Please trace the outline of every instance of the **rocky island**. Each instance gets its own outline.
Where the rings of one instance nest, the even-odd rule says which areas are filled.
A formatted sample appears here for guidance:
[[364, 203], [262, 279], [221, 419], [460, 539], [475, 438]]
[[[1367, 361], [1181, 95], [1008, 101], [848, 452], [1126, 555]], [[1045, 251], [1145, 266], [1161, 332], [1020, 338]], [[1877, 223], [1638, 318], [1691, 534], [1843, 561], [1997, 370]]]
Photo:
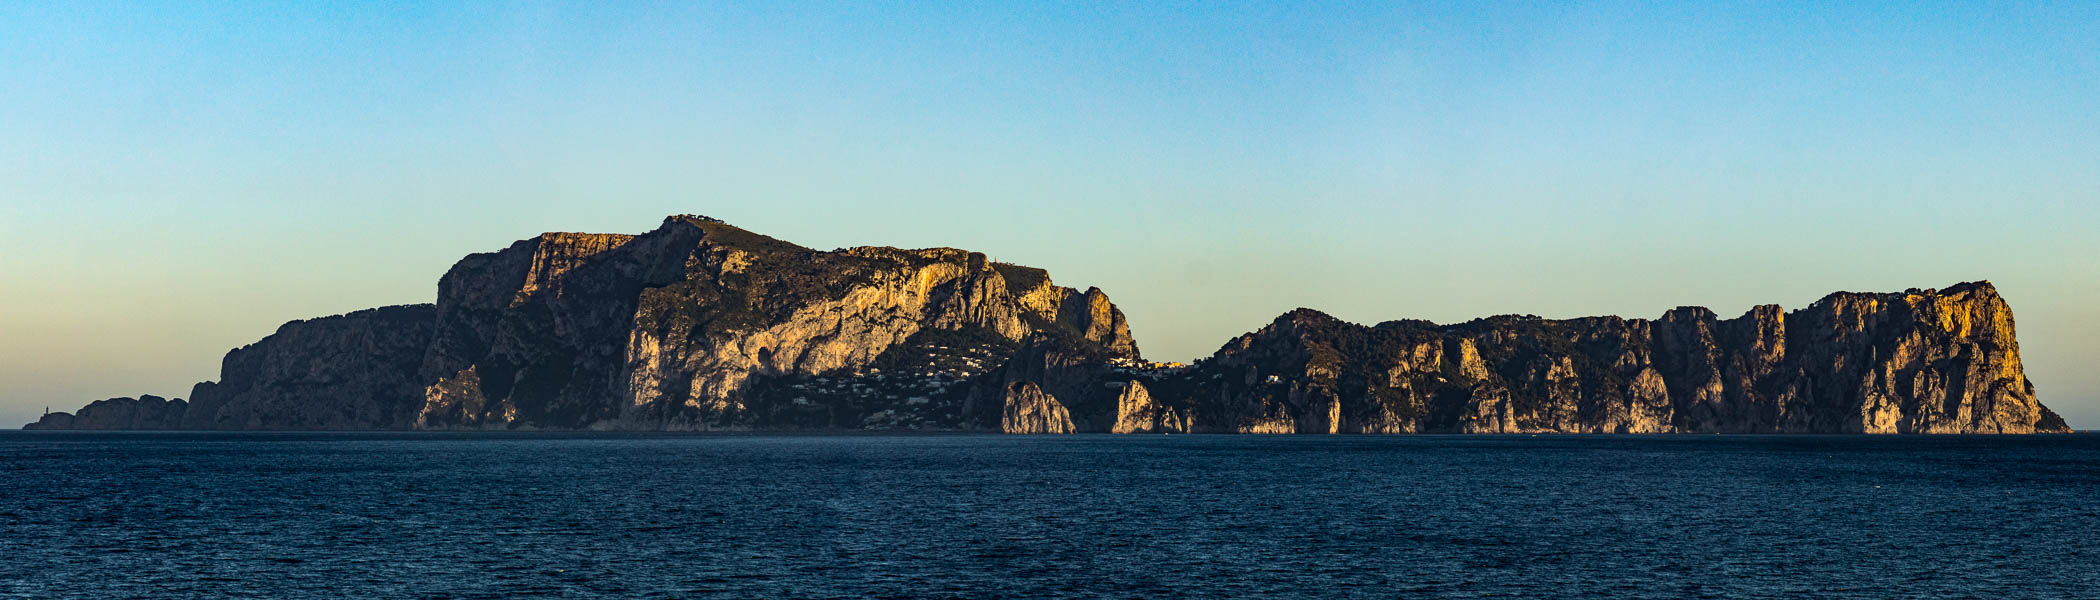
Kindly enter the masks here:
[[218, 381], [197, 383], [186, 400], [146, 396], [95, 401], [74, 413], [50, 413], [26, 429], [807, 431], [892, 429], [1072, 433], [2033, 433], [2070, 431], [2062, 419], [2040, 404], [2021, 367], [2011, 309], [1986, 281], [1895, 293], [1834, 293], [1799, 311], [1764, 305], [1729, 320], [1697, 306], [1674, 309], [1658, 319], [1494, 317], [1446, 326], [1419, 320], [1355, 325], [1306, 308], [1292, 311], [1191, 365], [1145, 362], [1120, 311], [1101, 290], [1057, 287], [1046, 272], [955, 249], [863, 247], [818, 251], [743, 230], [711, 218], [686, 214], [641, 235], [550, 233], [460, 260], [441, 278], [435, 304], [393, 306], [288, 323], [269, 336], [226, 354]]

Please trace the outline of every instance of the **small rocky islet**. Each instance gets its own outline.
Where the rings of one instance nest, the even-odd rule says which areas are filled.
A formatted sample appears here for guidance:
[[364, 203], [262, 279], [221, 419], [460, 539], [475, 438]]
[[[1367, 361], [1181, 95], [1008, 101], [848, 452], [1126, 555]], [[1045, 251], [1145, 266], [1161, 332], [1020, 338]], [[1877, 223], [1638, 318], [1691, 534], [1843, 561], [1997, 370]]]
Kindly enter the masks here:
[[864, 247], [819, 251], [746, 231], [711, 218], [682, 214], [641, 235], [550, 233], [460, 260], [440, 280], [436, 303], [386, 307], [284, 324], [273, 334], [225, 355], [219, 380], [196, 384], [186, 401], [148, 395], [95, 401], [73, 413], [49, 413], [26, 430], [529, 430], [770, 431], [902, 430], [1085, 433], [2068, 433], [2066, 422], [2040, 403], [2022, 369], [2011, 309], [1987, 281], [1893, 293], [1834, 293], [1801, 310], [1762, 305], [1730, 320], [1698, 307], [1677, 308], [1654, 320], [1601, 317], [1555, 320], [1509, 314], [1448, 325], [1406, 320], [1360, 326], [1307, 308], [1289, 312], [1190, 365], [1144, 361], [1123, 314], [1101, 290], [1057, 287], [1046, 272], [961, 250]]

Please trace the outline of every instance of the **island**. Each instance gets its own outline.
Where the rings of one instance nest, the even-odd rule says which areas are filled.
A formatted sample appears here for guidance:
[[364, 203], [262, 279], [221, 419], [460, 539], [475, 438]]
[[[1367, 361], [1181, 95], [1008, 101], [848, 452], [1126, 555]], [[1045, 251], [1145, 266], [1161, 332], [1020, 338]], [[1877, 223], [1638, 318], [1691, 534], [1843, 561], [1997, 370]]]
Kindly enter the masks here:
[[147, 395], [96, 401], [74, 412], [50, 412], [26, 430], [227, 430], [978, 431], [1016, 433], [1720, 433], [2013, 434], [2069, 432], [2066, 422], [2040, 403], [2021, 366], [2011, 308], [1987, 281], [1890, 293], [1834, 293], [1798, 311], [1766, 304], [1729, 320], [1698, 306], [1673, 309], [1659, 318], [1495, 316], [1452, 325], [1407, 319], [1362, 326], [1310, 309], [1294, 310], [1189, 365], [1145, 361], [1121, 311], [1102, 290], [1055, 286], [1047, 272], [952, 248], [855, 247], [821, 252], [696, 215], [679, 215], [640, 235], [549, 233], [459, 260], [440, 280], [435, 303], [385, 307], [295, 322], [224, 356], [218, 380], [197, 383], [186, 400]]

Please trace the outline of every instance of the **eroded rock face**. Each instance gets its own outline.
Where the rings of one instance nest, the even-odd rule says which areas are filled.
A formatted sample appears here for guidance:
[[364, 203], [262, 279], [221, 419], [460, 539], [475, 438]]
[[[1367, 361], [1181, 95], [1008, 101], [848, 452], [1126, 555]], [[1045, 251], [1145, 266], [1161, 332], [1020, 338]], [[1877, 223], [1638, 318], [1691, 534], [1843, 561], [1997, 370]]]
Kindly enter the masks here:
[[[641, 235], [550, 233], [460, 260], [440, 281], [436, 305], [391, 307], [286, 324], [274, 335], [227, 354], [220, 381], [198, 384], [173, 426], [195, 429], [605, 429], [686, 430], [923, 428], [954, 429], [997, 425], [965, 420], [991, 373], [1001, 372], [1023, 342], [1072, 365], [1138, 357], [1123, 316], [1099, 289], [1080, 291], [1054, 285], [1040, 269], [990, 262], [982, 254], [947, 248], [913, 250], [879, 247], [818, 251], [748, 232], [706, 217], [678, 216]], [[53, 415], [38, 424], [48, 428], [160, 423], [122, 417], [124, 404], [99, 403], [77, 415]]]
[[2062, 420], [2040, 404], [2022, 371], [2010, 308], [1987, 282], [1890, 294], [1837, 293], [1797, 312], [1764, 305], [1729, 320], [1697, 306], [1670, 310], [1658, 319], [1495, 317], [1454, 325], [1399, 320], [1365, 328], [1303, 308], [1230, 342], [1194, 368], [1143, 362], [1123, 315], [1102, 291], [1054, 286], [1045, 272], [960, 250], [863, 247], [818, 252], [702, 217], [678, 216], [641, 235], [550, 233], [460, 260], [441, 280], [435, 305], [395, 306], [291, 323], [224, 358], [220, 381], [197, 384], [187, 402], [146, 396], [99, 401], [74, 413], [52, 413], [29, 427], [48, 429], [497, 429], [762, 430], [911, 429], [1145, 433], [1660, 433], [1664, 432], [2011, 433], [2068, 431]]
[[1193, 410], [1197, 432], [1271, 432], [1658, 433], [1662, 432], [1967, 433], [2068, 432], [2063, 421], [2040, 404], [2021, 369], [2011, 310], [1990, 284], [1984, 282], [1890, 294], [1837, 293], [1791, 314], [1769, 305], [1723, 321], [1704, 308], [1676, 308], [1655, 321], [1606, 317], [1554, 321], [1508, 315], [1448, 326], [1397, 320], [1368, 327], [1341, 322], [1316, 311], [1298, 310], [1227, 344], [1200, 368], [1159, 386], [1176, 391], [1164, 403]]
[[1067, 408], [1032, 382], [1019, 382], [1010, 386], [1004, 398], [1000, 430], [1005, 433], [1030, 434], [1068, 434], [1076, 431]]
[[343, 315], [290, 322], [258, 342], [229, 352], [222, 361], [220, 382], [202, 382], [193, 388], [182, 424], [183, 429], [308, 429], [327, 430], [400, 429], [409, 426], [406, 417], [417, 403], [421, 386], [415, 371], [432, 336], [435, 314], [432, 305], [407, 305], [364, 310]]
[[1110, 429], [1110, 433], [1127, 434], [1154, 433], [1186, 433], [1189, 425], [1182, 409], [1161, 404], [1154, 400], [1142, 382], [1133, 380], [1122, 384], [1116, 400], [1117, 413], [1115, 422]]
[[705, 430], [762, 428], [959, 427], [966, 386], [958, 383], [998, 368], [1019, 341], [1040, 337], [1072, 352], [1104, 357], [1137, 355], [1122, 315], [1097, 289], [1082, 293], [1053, 285], [1042, 270], [988, 262], [982, 254], [944, 248], [913, 250], [868, 246], [821, 253], [703, 218], [673, 217], [657, 230], [634, 237], [552, 234], [462, 261], [440, 284], [438, 333], [420, 372], [429, 383], [414, 425], [424, 428], [577, 428]]

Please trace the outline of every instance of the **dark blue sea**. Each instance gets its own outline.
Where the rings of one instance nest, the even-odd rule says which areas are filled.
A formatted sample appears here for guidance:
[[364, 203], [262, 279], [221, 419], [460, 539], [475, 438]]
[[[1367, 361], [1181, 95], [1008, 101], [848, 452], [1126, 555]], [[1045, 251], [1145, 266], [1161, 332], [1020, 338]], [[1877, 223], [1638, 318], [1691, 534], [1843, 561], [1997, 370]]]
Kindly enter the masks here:
[[739, 436], [735, 435], [0, 433], [0, 598], [1079, 598], [1112, 597], [1207, 598], [2100, 598], [2100, 437], [1526, 436]]

